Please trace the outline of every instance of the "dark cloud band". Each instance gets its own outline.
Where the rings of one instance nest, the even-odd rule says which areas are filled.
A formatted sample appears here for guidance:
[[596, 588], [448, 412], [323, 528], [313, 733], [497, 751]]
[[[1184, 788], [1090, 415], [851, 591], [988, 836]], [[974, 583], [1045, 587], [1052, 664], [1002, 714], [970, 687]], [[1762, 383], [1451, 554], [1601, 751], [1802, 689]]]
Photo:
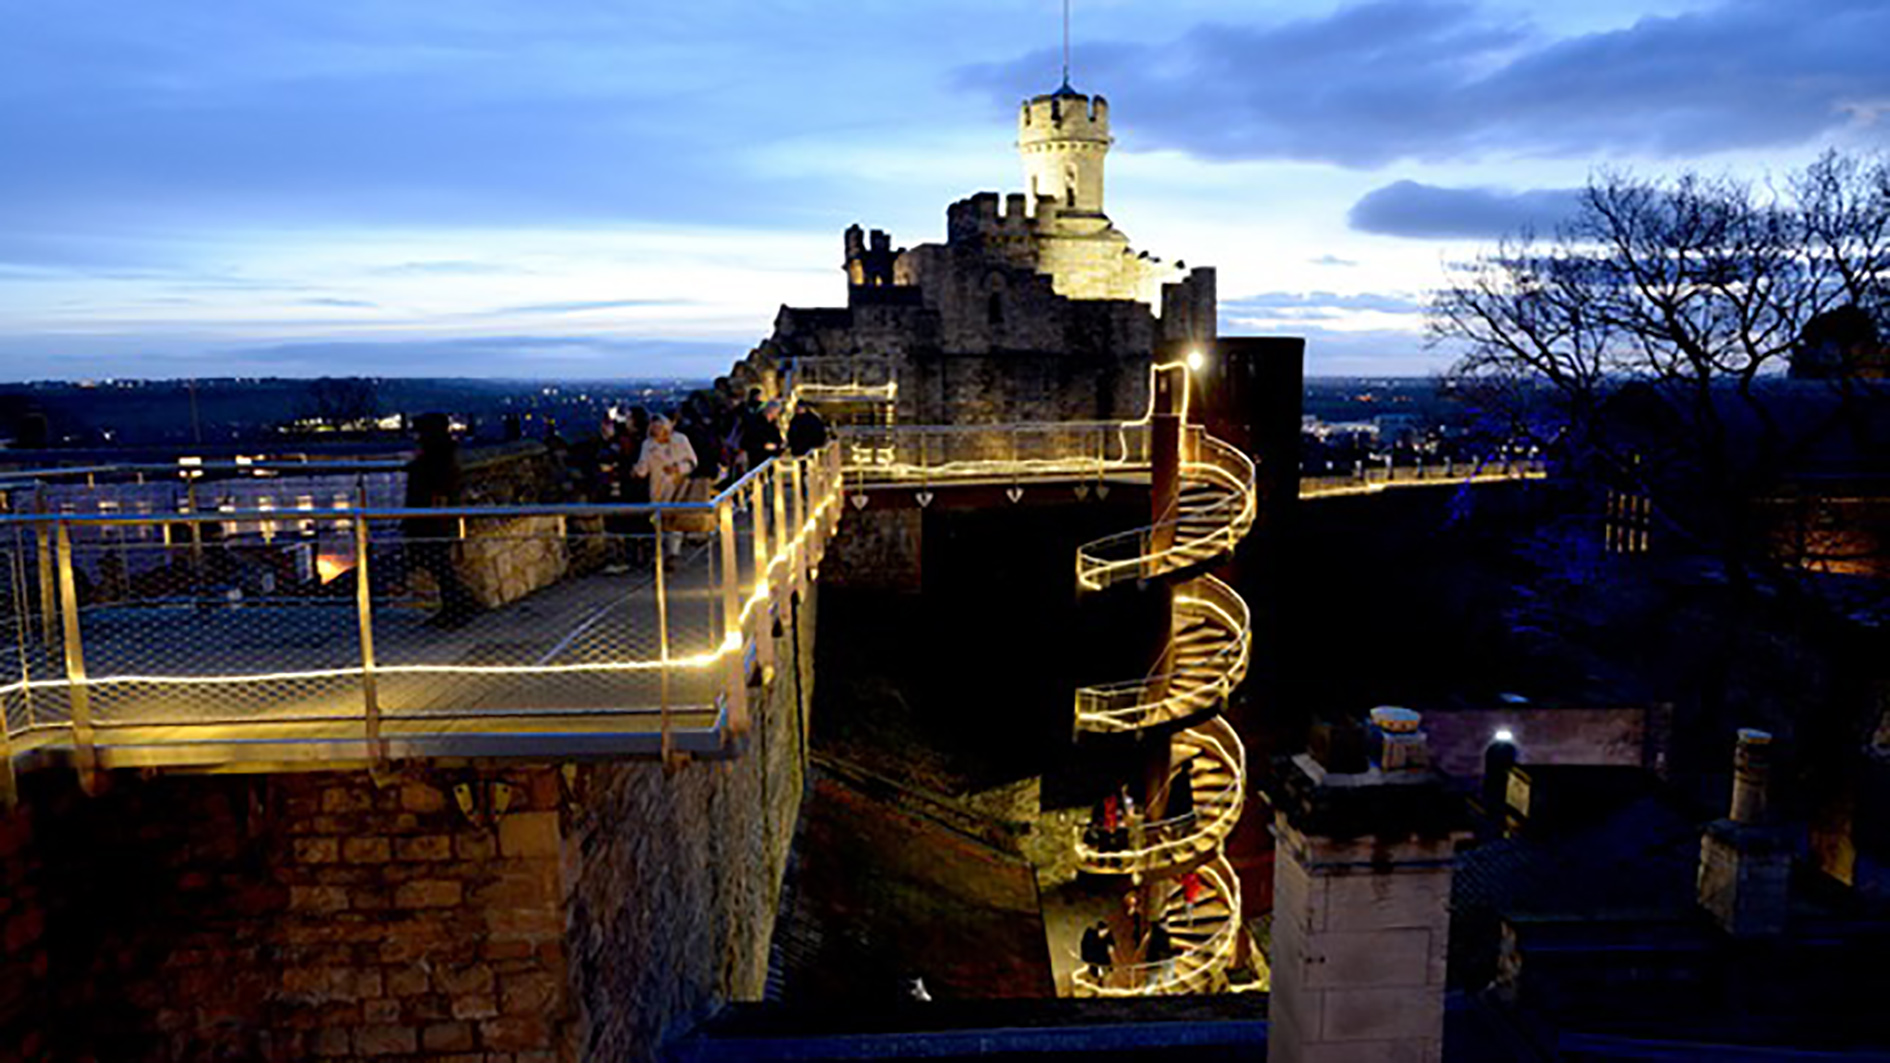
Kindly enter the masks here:
[[[1842, 127], [1875, 123], [1877, 102], [1890, 97], [1890, 65], [1882, 62], [1880, 41], [1890, 38], [1890, 5], [1876, 0], [1726, 0], [1715, 7], [1671, 17], [1647, 17], [1619, 30], [1555, 39], [1470, 3], [1439, 0], [1378, 0], [1320, 17], [1268, 25], [1201, 24], [1167, 43], [1101, 42], [1083, 47], [1085, 79], [1131, 105], [1115, 113], [1139, 149], [1179, 149], [1204, 158], [1309, 160], [1368, 168], [1404, 159], [1635, 154], [1668, 157], [1799, 144]], [[1010, 62], [962, 68], [957, 81], [1011, 106], [1019, 95], [1040, 90], [1046, 56], [1032, 53]]]
[[1529, 230], [1546, 233], [1573, 216], [1580, 204], [1580, 190], [1538, 190], [1518, 192], [1473, 188], [1445, 188], [1404, 180], [1376, 189], [1360, 199], [1348, 212], [1348, 222], [1354, 230], [1384, 235], [1433, 239], [1492, 239]]

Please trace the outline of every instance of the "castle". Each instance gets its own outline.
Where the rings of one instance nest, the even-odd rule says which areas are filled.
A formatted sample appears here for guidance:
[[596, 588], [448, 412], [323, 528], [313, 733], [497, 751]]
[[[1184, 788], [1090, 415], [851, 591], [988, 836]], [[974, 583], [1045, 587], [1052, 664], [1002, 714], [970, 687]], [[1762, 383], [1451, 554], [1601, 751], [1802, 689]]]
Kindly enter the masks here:
[[886, 362], [885, 379], [896, 384], [895, 418], [902, 423], [944, 424], [1107, 419], [1139, 415], [1147, 401], [1147, 368], [1157, 351], [1213, 341], [1216, 333], [1215, 273], [1135, 251], [1104, 210], [1104, 162], [1111, 143], [1108, 101], [1078, 92], [1065, 83], [1057, 91], [1028, 99], [1020, 106], [1018, 144], [1029, 192], [979, 193], [948, 207], [946, 241], [896, 249], [888, 232], [850, 227], [844, 237], [848, 298], [846, 308], [782, 308], [754, 360], [812, 368], [825, 362]]

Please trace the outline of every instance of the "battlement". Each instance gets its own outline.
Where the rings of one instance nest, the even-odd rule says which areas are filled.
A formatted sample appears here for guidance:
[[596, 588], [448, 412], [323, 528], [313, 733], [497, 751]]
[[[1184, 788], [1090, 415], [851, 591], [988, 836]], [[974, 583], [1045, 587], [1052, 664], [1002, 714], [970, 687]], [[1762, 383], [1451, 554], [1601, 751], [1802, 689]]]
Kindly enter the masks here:
[[982, 192], [950, 204], [947, 213], [948, 239], [953, 242], [981, 239], [1030, 237], [1058, 217], [1062, 208], [1053, 196], [1038, 195], [1034, 204], [1026, 193], [1011, 193], [1002, 196], [994, 192]]
[[892, 285], [894, 265], [899, 252], [893, 248], [889, 234], [883, 230], [875, 229], [866, 234], [857, 223], [846, 230], [843, 238], [845, 253], [845, 267], [851, 287], [868, 287]]
[[1077, 140], [1098, 141], [1106, 145], [1110, 140], [1107, 100], [1100, 96], [1090, 97], [1067, 90], [1035, 97], [1021, 103], [1019, 115], [1019, 139], [1021, 145], [1053, 140]]

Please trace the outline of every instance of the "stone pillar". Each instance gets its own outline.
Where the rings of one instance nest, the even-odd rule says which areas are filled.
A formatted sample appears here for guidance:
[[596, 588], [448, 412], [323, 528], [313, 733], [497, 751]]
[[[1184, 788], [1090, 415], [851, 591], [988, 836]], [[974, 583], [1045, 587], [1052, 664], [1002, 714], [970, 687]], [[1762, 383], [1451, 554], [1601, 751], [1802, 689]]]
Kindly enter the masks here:
[[1741, 937], [1776, 935], [1784, 930], [1789, 904], [1788, 888], [1793, 855], [1797, 847], [1796, 831], [1772, 821], [1768, 811], [1771, 734], [1756, 729], [1740, 729], [1736, 748], [1734, 784], [1729, 816], [1709, 824], [1702, 838], [1697, 884], [1699, 902], [1727, 933]]
[[1269, 1057], [1271, 1063], [1421, 1062], [1441, 1060], [1451, 878], [1455, 843], [1466, 836], [1462, 808], [1427, 762], [1416, 713], [1398, 710], [1372, 729], [1380, 743], [1366, 771], [1340, 774], [1304, 753], [1281, 765], [1276, 796], [1276, 849]]

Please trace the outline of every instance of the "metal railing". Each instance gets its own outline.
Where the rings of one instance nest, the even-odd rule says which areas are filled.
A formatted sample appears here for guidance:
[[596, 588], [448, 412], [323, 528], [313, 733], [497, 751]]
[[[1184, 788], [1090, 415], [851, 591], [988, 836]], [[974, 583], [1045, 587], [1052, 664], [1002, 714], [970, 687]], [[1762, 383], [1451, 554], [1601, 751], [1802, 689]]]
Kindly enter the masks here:
[[832, 445], [805, 457], [769, 461], [706, 502], [640, 506], [526, 505], [411, 510], [342, 503], [320, 508], [0, 515], [0, 570], [6, 579], [0, 653], [0, 763], [31, 757], [69, 760], [81, 768], [364, 760], [432, 755], [716, 754], [748, 727], [747, 687], [773, 668], [773, 615], [811, 578], [842, 510], [839, 450]]
[[1076, 691], [1076, 726], [1079, 731], [1106, 732], [1133, 731], [1207, 710], [1223, 703], [1246, 675], [1251, 645], [1251, 621], [1249, 605], [1229, 585], [1212, 576], [1203, 576], [1177, 587], [1174, 602], [1178, 629], [1200, 624], [1199, 647], [1172, 654], [1171, 669], [1142, 679], [1081, 687]]
[[1231, 553], [1252, 527], [1257, 511], [1254, 462], [1239, 450], [1191, 426], [1184, 436], [1180, 473], [1183, 482], [1209, 494], [1208, 502], [1181, 505], [1170, 519], [1085, 543], [1078, 551], [1076, 560], [1078, 585], [1085, 589], [1100, 589], [1129, 579], [1150, 579]]
[[849, 486], [975, 481], [1010, 482], [1038, 479], [1100, 478], [1107, 475], [1148, 470], [1149, 426], [1139, 422], [1048, 422], [990, 425], [850, 427], [839, 432]]
[[1188, 754], [1191, 773], [1194, 758], [1206, 758], [1203, 774], [1219, 773], [1225, 780], [1213, 787], [1191, 787], [1196, 810], [1189, 814], [1119, 829], [1127, 838], [1109, 839], [1079, 830], [1076, 845], [1078, 863], [1085, 871], [1104, 874], [1122, 874], [1169, 871], [1196, 862], [1222, 845], [1233, 830], [1243, 810], [1246, 780], [1244, 746], [1230, 724], [1218, 716], [1178, 736], [1176, 740], [1193, 751]]
[[865, 356], [818, 356], [797, 358], [789, 364], [787, 389], [798, 402], [826, 403], [839, 402], [865, 402], [882, 403], [895, 401], [898, 393], [897, 363], [893, 358]]
[[1396, 466], [1361, 464], [1348, 474], [1311, 477], [1301, 476], [1298, 497], [1307, 499], [1374, 493], [1393, 487], [1494, 482], [1539, 479], [1547, 477], [1547, 463], [1538, 459], [1525, 460], [1447, 461], [1416, 465]]
[[[1211, 930], [1204, 938], [1175, 945], [1169, 958], [1111, 965], [1099, 975], [1080, 965], [1072, 978], [1077, 996], [1116, 997], [1195, 994], [1213, 990], [1232, 960], [1241, 923], [1241, 905], [1238, 880], [1223, 854], [1198, 869], [1206, 889], [1195, 909], [1224, 908], [1211, 916]], [[1176, 925], [1172, 900], [1161, 916]], [[1174, 941], [1178, 928], [1171, 927], [1168, 931]], [[1198, 917], [1189, 927], [1196, 930], [1201, 921]]]

